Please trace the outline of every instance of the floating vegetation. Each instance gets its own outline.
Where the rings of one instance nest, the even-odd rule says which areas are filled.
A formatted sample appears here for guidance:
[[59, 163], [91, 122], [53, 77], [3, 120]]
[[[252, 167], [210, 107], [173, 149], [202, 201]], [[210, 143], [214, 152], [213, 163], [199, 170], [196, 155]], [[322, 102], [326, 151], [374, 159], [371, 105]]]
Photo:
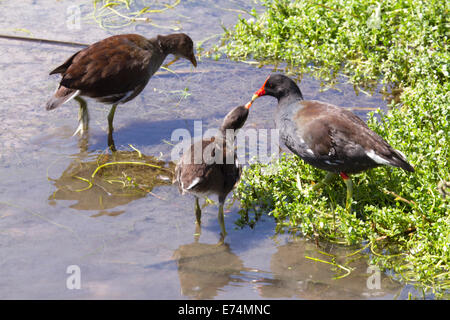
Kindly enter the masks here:
[[332, 262], [321, 259], [316, 258], [308, 256], [305, 255], [305, 258], [308, 259], [318, 262], [319, 262], [331, 265], [339, 268], [345, 271], [345, 274], [337, 276], [336, 276], [332, 279], [341, 279], [350, 275], [352, 270], [348, 267], [345, 266], [337, 263], [336, 262]]
[[57, 189], [48, 199], [52, 202], [59, 200], [77, 200], [71, 207], [81, 210], [100, 210], [100, 213], [94, 216], [104, 215], [102, 214], [115, 215], [119, 213], [105, 211], [143, 197], [149, 194], [162, 199], [151, 192], [156, 186], [171, 185], [173, 176], [173, 163], [168, 164], [151, 156], [144, 155], [133, 146], [129, 146], [135, 151], [118, 151], [113, 154], [101, 154], [88, 161], [83, 161], [79, 159], [72, 161], [68, 167], [58, 179], [49, 178], [54, 184]]
[[181, 27], [174, 25], [161, 25], [154, 23], [152, 18], [150, 18], [150, 14], [154, 14], [163, 13], [168, 10], [176, 7], [182, 0], [175, 0], [169, 3], [164, 3], [164, 1], [146, 0], [137, 1], [133, 0], [94, 0], [93, 2], [94, 10], [91, 17], [98, 23], [100, 27], [104, 29], [113, 28], [122, 28], [136, 22], [144, 22], [158, 28], [169, 29], [175, 31], [179, 30]]

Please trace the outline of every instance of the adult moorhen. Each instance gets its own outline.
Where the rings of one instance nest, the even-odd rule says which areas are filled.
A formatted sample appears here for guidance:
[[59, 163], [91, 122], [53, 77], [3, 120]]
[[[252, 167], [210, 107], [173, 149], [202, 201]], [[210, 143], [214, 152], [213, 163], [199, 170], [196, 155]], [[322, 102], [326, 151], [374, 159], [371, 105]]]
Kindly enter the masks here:
[[280, 138], [291, 151], [308, 163], [318, 168], [328, 171], [328, 173], [323, 181], [315, 185], [313, 189], [318, 189], [329, 182], [340, 173], [346, 185], [347, 191], [346, 208], [350, 209], [352, 198], [352, 182], [348, 174], [358, 173], [382, 165], [388, 165], [401, 168], [410, 172], [414, 172], [413, 168], [407, 161], [403, 153], [394, 149], [382, 138], [368, 127], [365, 122], [351, 112], [328, 103], [313, 100], [309, 101], [303, 99], [302, 93], [294, 81], [286, 76], [279, 74], [275, 74], [268, 77], [261, 88], [253, 94], [252, 101], [261, 96], [270, 95], [278, 99], [278, 106], [276, 112], [276, 126], [280, 131]]
[[136, 97], [144, 88], [153, 74], [159, 69], [168, 54], [172, 54], [176, 57], [174, 61], [183, 56], [196, 67], [197, 63], [193, 50], [193, 41], [189, 36], [183, 33], [162, 35], [149, 39], [136, 34], [126, 34], [112, 36], [95, 43], [77, 52], [61, 65], [49, 73], [51, 74], [62, 74], [62, 79], [53, 97], [47, 102], [46, 109], [51, 110], [56, 108], [74, 98], [80, 103], [79, 120], [79, 125], [74, 134], [86, 131], [88, 127], [89, 116], [86, 102], [79, 96], [87, 96], [108, 104], [113, 104], [108, 116], [108, 144], [114, 150], [112, 135], [114, 114], [118, 104], [125, 103]]
[[221, 230], [221, 241], [222, 243], [226, 235], [224, 220], [223, 208], [226, 197], [238, 181], [241, 174], [241, 167], [238, 162], [237, 156], [235, 152], [234, 142], [236, 133], [244, 124], [247, 118], [252, 102], [248, 102], [245, 106], [239, 106], [230, 111], [225, 117], [221, 126], [218, 134], [210, 139], [204, 139], [194, 143], [184, 152], [175, 169], [175, 178], [181, 193], [190, 193], [195, 195], [195, 210], [197, 226], [199, 227], [201, 222], [201, 209], [199, 205], [199, 197], [203, 197], [213, 193], [218, 196], [219, 206], [218, 219]]

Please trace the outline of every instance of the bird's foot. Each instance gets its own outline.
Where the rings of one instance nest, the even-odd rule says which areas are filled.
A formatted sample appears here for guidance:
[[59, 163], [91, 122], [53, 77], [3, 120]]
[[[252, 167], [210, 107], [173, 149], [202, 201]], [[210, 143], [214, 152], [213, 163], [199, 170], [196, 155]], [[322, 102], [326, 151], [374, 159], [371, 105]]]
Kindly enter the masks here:
[[346, 211], [350, 213], [351, 211], [352, 203], [352, 201], [353, 203], [352, 198], [348, 199], [346, 199]]
[[220, 236], [220, 238], [217, 244], [216, 245], [216, 246], [220, 246], [224, 244], [225, 242], [225, 238], [227, 234], [226, 231], [224, 235], [221, 231]]
[[75, 135], [80, 134], [80, 136], [84, 136], [85, 133], [87, 133], [87, 128], [83, 121], [80, 121], [78, 126], [76, 130], [75, 131], [72, 136], [77, 136]]
[[79, 132], [82, 137], [88, 130], [89, 120], [89, 114], [86, 101], [80, 97], [78, 95], [75, 99], [79, 104], [78, 120], [79, 122], [78, 126], [73, 135], [74, 136], [78, 134]]

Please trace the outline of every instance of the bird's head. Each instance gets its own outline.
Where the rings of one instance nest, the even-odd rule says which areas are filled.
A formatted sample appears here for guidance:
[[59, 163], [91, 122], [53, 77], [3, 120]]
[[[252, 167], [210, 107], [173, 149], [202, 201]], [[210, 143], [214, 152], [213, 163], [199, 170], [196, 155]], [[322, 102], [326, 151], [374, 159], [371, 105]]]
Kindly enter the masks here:
[[274, 97], [279, 100], [284, 97], [292, 95], [298, 96], [303, 99], [302, 93], [297, 85], [293, 80], [286, 76], [281, 74], [276, 74], [272, 75], [269, 75], [259, 90], [256, 91], [252, 97], [251, 102], [262, 96], [269, 95]]
[[183, 33], [175, 33], [177, 34], [172, 34], [165, 36], [158, 36], [159, 43], [165, 53], [174, 55], [177, 57], [182, 57], [186, 59], [192, 63], [196, 68], [197, 64], [194, 52], [194, 44], [191, 38], [187, 34]]
[[250, 101], [244, 106], [239, 106], [231, 110], [225, 117], [222, 124], [221, 129], [223, 131], [229, 129], [235, 130], [235, 131], [243, 127], [247, 119], [252, 102]]

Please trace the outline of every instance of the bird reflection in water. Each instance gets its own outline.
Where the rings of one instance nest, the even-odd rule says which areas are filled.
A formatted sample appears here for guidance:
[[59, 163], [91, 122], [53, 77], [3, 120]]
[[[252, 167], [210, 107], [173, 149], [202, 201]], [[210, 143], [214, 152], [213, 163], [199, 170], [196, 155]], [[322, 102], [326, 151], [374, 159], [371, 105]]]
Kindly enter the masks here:
[[182, 295], [196, 299], [211, 299], [217, 296], [221, 289], [229, 284], [243, 281], [240, 276], [242, 271], [246, 269], [241, 259], [231, 251], [227, 242], [221, 245], [200, 243], [196, 241], [190, 244], [182, 245], [174, 252], [173, 257], [176, 260]]

